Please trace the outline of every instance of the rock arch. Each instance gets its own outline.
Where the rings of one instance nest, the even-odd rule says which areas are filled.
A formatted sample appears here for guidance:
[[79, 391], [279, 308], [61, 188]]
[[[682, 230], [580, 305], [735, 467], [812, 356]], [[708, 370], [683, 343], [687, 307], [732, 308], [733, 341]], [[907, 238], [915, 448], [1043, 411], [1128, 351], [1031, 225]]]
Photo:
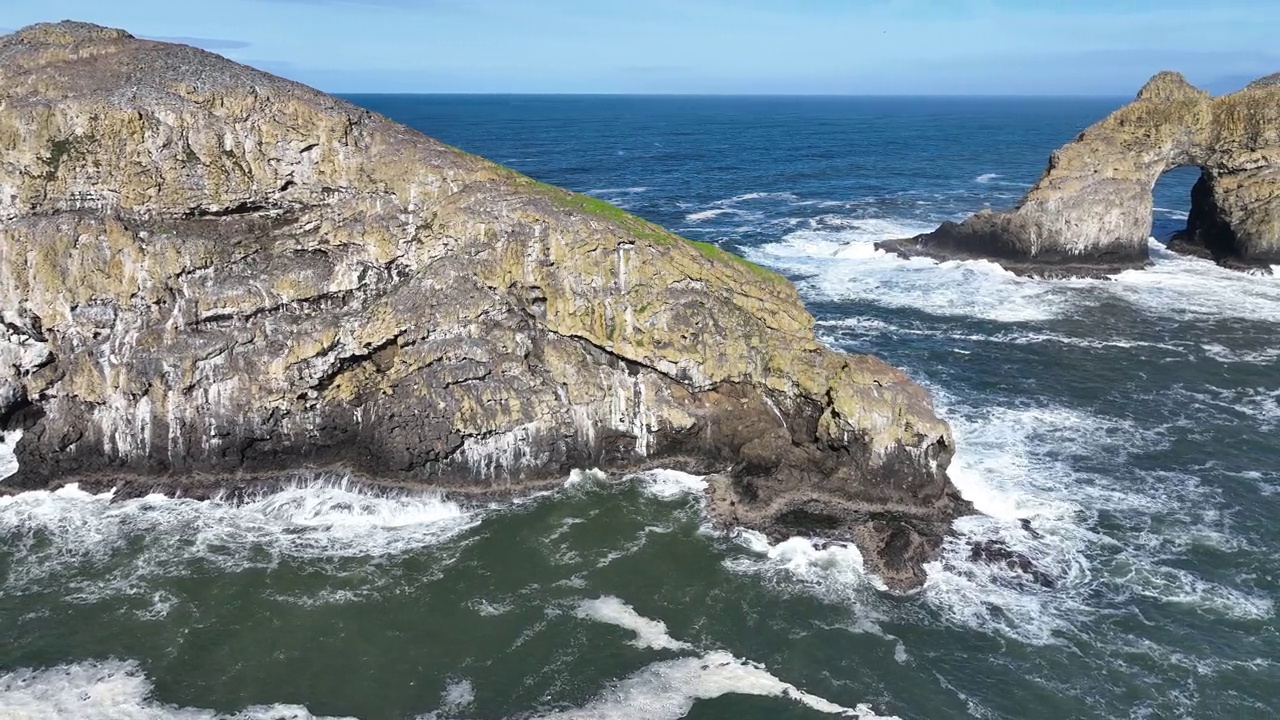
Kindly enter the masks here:
[[1180, 166], [1201, 167], [1201, 177], [1194, 189], [1188, 226], [1173, 244], [1174, 249], [1208, 256], [1225, 265], [1240, 267], [1268, 266], [1280, 262], [1280, 73], [1255, 81], [1242, 91], [1215, 98], [1191, 85], [1179, 73], [1161, 72], [1145, 84], [1135, 100], [1082, 132], [1077, 138], [1053, 153], [1041, 178], [1011, 212], [982, 211], [961, 223], [948, 222], [929, 234], [879, 244], [880, 248], [903, 254], [945, 258], [992, 258], [1014, 271], [1042, 275], [1097, 275], [1146, 265], [1153, 206], [1152, 189], [1163, 173]]

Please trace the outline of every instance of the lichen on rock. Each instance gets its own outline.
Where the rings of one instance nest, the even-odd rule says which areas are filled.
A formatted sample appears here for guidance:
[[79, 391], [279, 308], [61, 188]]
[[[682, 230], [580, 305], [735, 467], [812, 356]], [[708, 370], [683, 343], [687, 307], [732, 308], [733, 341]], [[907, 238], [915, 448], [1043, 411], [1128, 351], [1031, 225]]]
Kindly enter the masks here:
[[1015, 272], [1048, 276], [1099, 275], [1146, 266], [1153, 208], [1152, 189], [1162, 174], [1175, 167], [1198, 166], [1202, 174], [1192, 194], [1188, 226], [1171, 242], [1172, 249], [1207, 256], [1228, 267], [1267, 267], [1280, 262], [1280, 86], [1273, 76], [1253, 82], [1245, 90], [1215, 98], [1189, 84], [1179, 73], [1160, 72], [1142, 88], [1134, 102], [1120, 108], [1053, 153], [1044, 174], [1011, 212], [981, 211], [961, 223], [947, 222], [932, 233], [878, 244], [881, 249], [905, 255], [940, 259], [991, 258]]
[[370, 482], [432, 485], [460, 493], [505, 494], [560, 482], [574, 467], [626, 472], [659, 465], [712, 475], [713, 519], [779, 534], [819, 532], [854, 539], [893, 588], [915, 587], [955, 516], [969, 510], [945, 475], [953, 439], [923, 390], [900, 372], [871, 357], [843, 355], [821, 346], [794, 287], [781, 277], [714, 248], [700, 246], [598, 201], [546, 186], [337, 99], [194, 48], [135, 39], [126, 33], [77, 23], [33, 26], [0, 39], [0, 304], [7, 335], [0, 339], [0, 421], [26, 430], [16, 448], [21, 470], [0, 488], [26, 489], [72, 482], [117, 486], [121, 496], [158, 490], [195, 496], [304, 469], [342, 469]]

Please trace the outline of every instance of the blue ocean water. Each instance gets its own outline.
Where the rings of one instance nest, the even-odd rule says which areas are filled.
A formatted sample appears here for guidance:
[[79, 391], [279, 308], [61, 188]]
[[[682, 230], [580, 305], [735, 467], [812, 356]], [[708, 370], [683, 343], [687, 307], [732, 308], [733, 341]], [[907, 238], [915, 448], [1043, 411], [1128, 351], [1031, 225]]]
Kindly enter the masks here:
[[[1280, 279], [1235, 273], [1152, 246], [1153, 267], [1103, 280], [1048, 281], [1016, 277], [989, 263], [904, 260], [874, 251], [873, 242], [925, 231], [985, 207], [1008, 207], [1038, 177], [1050, 152], [1127, 99], [354, 96], [351, 100], [446, 142], [548, 182], [595, 195], [695, 239], [721, 244], [793, 279], [831, 346], [879, 355], [928, 387], [958, 439], [952, 478], [985, 515], [962, 520], [920, 595], [900, 599], [882, 593], [852, 550], [710, 533], [700, 519], [699, 479], [668, 473], [629, 479], [574, 476], [563, 491], [506, 507], [463, 507], [429, 494], [378, 494], [333, 479], [313, 478], [286, 492], [234, 505], [153, 498], [114, 504], [73, 491], [0, 498], [0, 705], [44, 718], [52, 707], [94, 717], [612, 718], [814, 718], [838, 715], [914, 718], [1271, 717], [1280, 700], [1280, 629], [1277, 618], [1280, 487]], [[1172, 171], [1155, 187], [1157, 239], [1181, 227], [1195, 171]], [[971, 541], [1002, 539], [1057, 579], [1044, 588], [1016, 571], [969, 560]]]

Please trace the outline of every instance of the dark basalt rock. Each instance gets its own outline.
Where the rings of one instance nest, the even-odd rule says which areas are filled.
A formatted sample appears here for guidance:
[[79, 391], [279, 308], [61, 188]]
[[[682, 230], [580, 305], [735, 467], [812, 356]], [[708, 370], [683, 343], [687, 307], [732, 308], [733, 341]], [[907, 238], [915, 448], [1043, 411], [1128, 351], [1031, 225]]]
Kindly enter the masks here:
[[1023, 574], [1042, 587], [1050, 589], [1056, 588], [1058, 584], [1057, 579], [1040, 569], [1026, 554], [1012, 550], [1007, 544], [999, 540], [987, 540], [972, 543], [969, 558], [970, 562], [979, 562], [997, 565], [1002, 565], [1010, 570]]

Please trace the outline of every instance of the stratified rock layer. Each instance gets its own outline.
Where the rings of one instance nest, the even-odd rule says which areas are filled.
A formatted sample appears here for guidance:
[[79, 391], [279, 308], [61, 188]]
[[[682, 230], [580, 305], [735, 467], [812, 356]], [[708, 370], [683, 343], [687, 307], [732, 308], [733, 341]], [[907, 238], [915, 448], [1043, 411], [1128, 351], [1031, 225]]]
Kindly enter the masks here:
[[302, 468], [339, 468], [376, 482], [433, 485], [459, 491], [501, 494], [561, 481], [573, 467], [626, 471], [659, 464], [717, 476], [711, 490], [713, 517], [778, 535], [816, 531], [857, 540], [869, 565], [896, 588], [915, 586], [954, 517], [968, 509], [946, 476], [952, 438], [920, 387], [873, 357], [836, 354], [815, 341], [812, 319], [786, 280], [712, 247], [689, 242], [601, 202], [541, 184], [329, 96], [189, 47], [137, 40], [121, 31], [74, 23], [34, 26], [0, 39], [0, 305], [7, 336], [0, 344], [0, 418], [26, 431], [16, 449], [22, 469], [4, 487], [33, 488], [72, 481], [119, 485], [123, 494], [158, 490], [196, 495]]
[[884, 250], [941, 259], [990, 258], [1017, 272], [1046, 275], [1098, 275], [1146, 265], [1152, 217], [1152, 187], [1163, 173], [1179, 166], [1199, 166], [1203, 173], [1193, 193], [1188, 227], [1171, 246], [1182, 251], [1205, 255], [1229, 266], [1267, 266], [1280, 262], [1280, 86], [1271, 75], [1239, 92], [1215, 98], [1189, 85], [1180, 74], [1165, 72], [1152, 77], [1135, 100], [1084, 131], [1078, 138], [1053, 153], [1043, 176], [1011, 212], [980, 212], [961, 223], [947, 222], [930, 234], [880, 244]]

